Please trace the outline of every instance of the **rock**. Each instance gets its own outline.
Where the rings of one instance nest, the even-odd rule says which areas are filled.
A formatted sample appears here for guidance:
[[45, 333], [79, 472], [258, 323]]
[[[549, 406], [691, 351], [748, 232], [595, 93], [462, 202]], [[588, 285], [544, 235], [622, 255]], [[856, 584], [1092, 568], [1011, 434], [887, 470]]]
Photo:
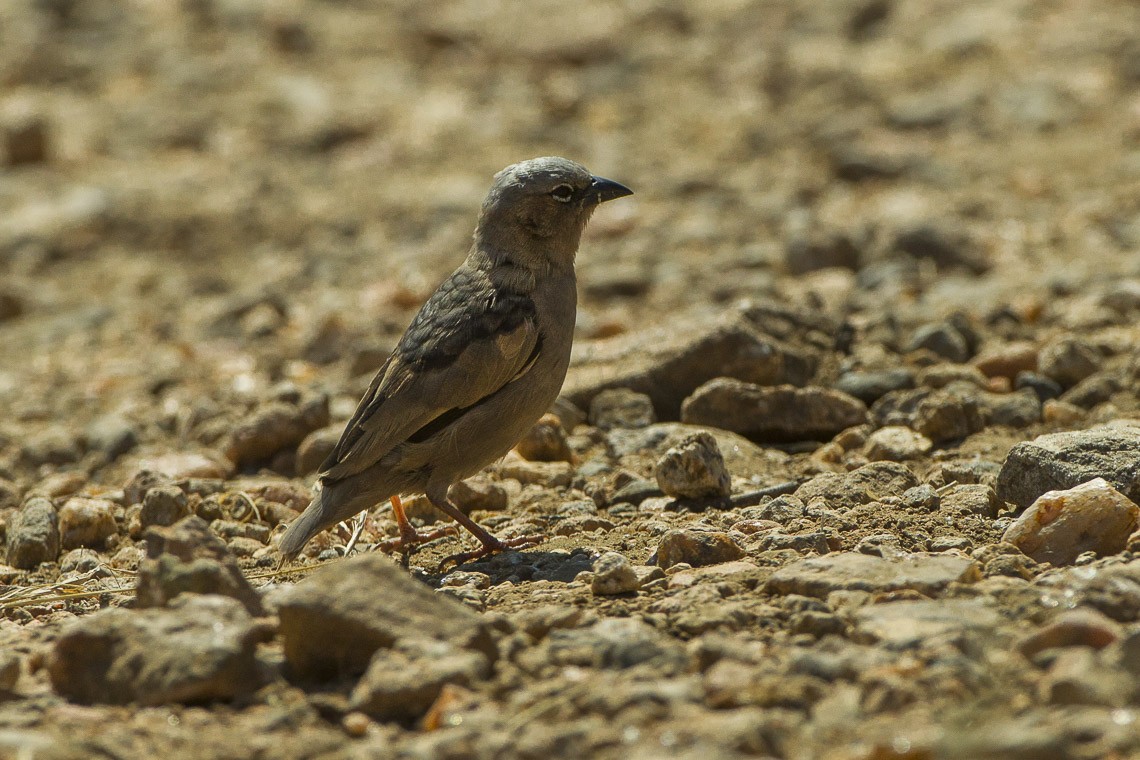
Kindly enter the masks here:
[[865, 591], [875, 593], [910, 589], [934, 597], [952, 583], [970, 583], [980, 579], [979, 569], [973, 560], [952, 555], [915, 553], [891, 560], [854, 552], [843, 552], [805, 559], [779, 569], [769, 578], [766, 587], [770, 594], [797, 594], [825, 599], [831, 592], [845, 590]]
[[744, 556], [743, 550], [727, 533], [716, 531], [707, 531], [688, 529], [669, 530], [662, 538], [657, 548], [658, 566], [665, 569], [683, 562], [693, 567], [712, 565], [740, 559]]
[[430, 639], [449, 642], [458, 648], [477, 651], [492, 661], [496, 654], [488, 622], [458, 602], [438, 595], [411, 578], [386, 557], [372, 554], [344, 559], [319, 570], [282, 595], [279, 602], [280, 633], [284, 642], [284, 653], [291, 675], [302, 680], [320, 680], [364, 672], [377, 650], [394, 646], [398, 642], [413, 642]]
[[921, 458], [930, 452], [933, 444], [928, 438], [904, 426], [886, 426], [875, 431], [869, 436], [863, 448], [864, 455], [871, 461], [887, 460], [896, 461]]
[[892, 392], [879, 399], [871, 408], [871, 414], [879, 426], [901, 425], [909, 427], [925, 436], [935, 443], [964, 438], [980, 431], [990, 424], [1001, 424], [1019, 427], [1041, 421], [1041, 405], [1034, 395], [1027, 391], [1016, 393], [988, 393], [970, 382], [954, 381], [943, 388], [935, 389], [924, 387], [912, 390]]
[[620, 670], [644, 664], [652, 664], [654, 673], [680, 672], [687, 665], [688, 658], [683, 645], [636, 618], [607, 618], [586, 627], [566, 629], [555, 628], [547, 635], [539, 652], [539, 660], [557, 665]]
[[65, 430], [56, 428], [48, 428], [35, 431], [24, 440], [21, 447], [21, 459], [31, 467], [38, 467], [42, 465], [65, 465], [78, 461], [82, 456], [82, 450], [75, 436]]
[[731, 490], [731, 479], [715, 438], [710, 433], [697, 433], [671, 448], [656, 462], [654, 471], [657, 484], [665, 495], [683, 499], [699, 499], [727, 497]]
[[448, 498], [454, 505], [466, 514], [476, 510], [487, 511], [502, 511], [507, 509], [509, 501], [509, 495], [507, 489], [500, 484], [483, 477], [477, 476], [454, 484], [448, 492]]
[[380, 649], [373, 656], [366, 671], [353, 690], [349, 702], [351, 709], [358, 710], [378, 720], [391, 721], [411, 721], [422, 717], [437, 699], [446, 685], [472, 686], [490, 675], [489, 661], [482, 654], [455, 646], [447, 641], [427, 640], [403, 642], [394, 649]]
[[61, 542], [57, 513], [50, 500], [40, 497], [33, 497], [24, 504], [7, 530], [7, 564], [20, 569], [33, 569], [43, 562], [53, 562], [60, 556]]
[[266, 461], [279, 451], [299, 445], [309, 433], [329, 425], [329, 408], [328, 397], [323, 395], [305, 400], [296, 405], [280, 402], [271, 402], [263, 405], [236, 425], [228, 434], [224, 449], [227, 458], [237, 466]]
[[1082, 339], [1071, 336], [1065, 336], [1051, 342], [1042, 348], [1038, 356], [1039, 372], [1055, 381], [1065, 388], [1071, 387], [1100, 369], [1103, 360], [1099, 352], [1090, 344]]
[[622, 554], [615, 552], [606, 552], [597, 559], [592, 567], [594, 576], [591, 582], [591, 592], [596, 595], [615, 595], [636, 592], [641, 586], [641, 581], [629, 560]]
[[886, 369], [877, 371], [853, 371], [844, 373], [835, 383], [834, 389], [852, 396], [869, 405], [873, 403], [886, 394], [892, 391], [914, 388], [915, 378], [913, 371], [906, 369]]
[[146, 491], [142, 503], [142, 509], [139, 515], [143, 529], [153, 526], [171, 526], [191, 513], [187, 496], [177, 485], [159, 485]]
[[877, 643], [896, 649], [912, 648], [937, 637], [966, 632], [980, 633], [989, 639], [1004, 620], [994, 605], [983, 600], [967, 599], [941, 599], [935, 600], [898, 601], [884, 604], [871, 604], [854, 611], [855, 624], [853, 638], [861, 643]]
[[1130, 623], [1140, 619], [1140, 560], [1134, 559], [1127, 562], [1098, 567], [1096, 565], [1071, 567], [1037, 580], [1036, 584], [1041, 588], [1043, 601], [1054, 606], [1058, 604], [1090, 607], [1119, 622]]
[[524, 485], [538, 485], [549, 488], [559, 488], [569, 486], [573, 478], [573, 466], [568, 462], [561, 461], [543, 462], [530, 462], [516, 456], [504, 459], [499, 467], [499, 473], [502, 478], [514, 478]]
[[114, 460], [135, 448], [138, 443], [138, 436], [132, 424], [121, 416], [112, 414], [99, 417], [87, 427], [85, 435], [87, 446], [90, 450], [103, 452], [110, 460]]
[[973, 363], [975, 367], [988, 377], [1005, 377], [1013, 380], [1023, 373], [1034, 373], [1038, 368], [1038, 347], [1030, 341], [1015, 341], [1005, 344], [988, 346], [974, 358]]
[[1124, 384], [1119, 377], [1108, 373], [1096, 373], [1085, 378], [1070, 388], [1060, 396], [1060, 401], [1084, 409], [1092, 409], [1098, 405], [1108, 401], [1117, 393], [1124, 389]]
[[893, 242], [893, 249], [917, 259], [930, 259], [940, 269], [961, 268], [976, 274], [984, 273], [990, 266], [985, 253], [979, 250], [961, 224], [952, 220], [935, 220], [916, 224], [899, 231]]
[[919, 371], [917, 378], [917, 384], [930, 388], [944, 388], [954, 383], [967, 383], [981, 389], [985, 389], [988, 384], [988, 380], [984, 374], [974, 366], [965, 364], [948, 362], [941, 362], [926, 367]]
[[[228, 477], [234, 469], [232, 464], [219, 462], [202, 454], [186, 452], [179, 452], [140, 460], [135, 473], [150, 472], [172, 481], [191, 478], [220, 479]], [[137, 500], [130, 503], [140, 503], [144, 490]]]
[[1140, 427], [1104, 427], [1087, 430], [1040, 435], [1032, 441], [1019, 443], [1011, 448], [1001, 468], [996, 484], [998, 498], [1026, 508], [1047, 491], [1068, 489], [1097, 478], [1102, 478], [1134, 502], [1140, 501]]
[[614, 388], [625, 388], [645, 394], [651, 398], [658, 419], [678, 420], [682, 401], [698, 386], [718, 376], [730, 377], [762, 385], [782, 383], [803, 384], [812, 376], [818, 359], [818, 351], [793, 346], [787, 341], [794, 336], [778, 339], [762, 333], [765, 316], [744, 308], [714, 319], [698, 318], [576, 346], [563, 390], [565, 396], [582, 408], [589, 408], [591, 400], [601, 391]]
[[343, 432], [344, 426], [339, 423], [316, 430], [306, 435], [297, 448], [294, 468], [297, 475], [307, 475], [317, 471], [334, 449]]
[[785, 254], [785, 265], [790, 274], [797, 276], [823, 269], [839, 267], [855, 271], [860, 268], [860, 251], [847, 235], [841, 232], [812, 230], [805, 233], [793, 236], [787, 243]]
[[546, 414], [538, 421], [516, 445], [515, 449], [524, 458], [531, 461], [573, 461], [573, 454], [567, 441], [567, 436], [558, 417], [552, 414]]
[[1026, 658], [1031, 659], [1044, 650], [1065, 647], [1087, 647], [1098, 650], [1103, 649], [1120, 639], [1123, 633], [1121, 625], [1093, 609], [1079, 608], [1063, 612], [1034, 632], [1021, 639], [1017, 644], [1017, 649]]
[[5, 165], [9, 167], [44, 163], [48, 161], [50, 156], [50, 144], [47, 122], [42, 116], [31, 113], [23, 113], [19, 119], [13, 118], [5, 119], [2, 127], [5, 150], [4, 155]]
[[1124, 551], [1130, 536], [1140, 521], [1140, 507], [1111, 486], [1101, 477], [1067, 490], [1045, 492], [1004, 532], [1003, 540], [1016, 546], [1036, 561], [1059, 565], [1072, 564], [1081, 553], [1089, 551], [1105, 556]]
[[794, 497], [806, 505], [819, 500], [829, 509], [851, 508], [877, 500], [885, 495], [898, 495], [919, 484], [918, 479], [906, 465], [893, 462], [873, 462], [843, 475], [827, 473], [818, 476], [800, 486], [794, 493]]
[[616, 388], [599, 392], [590, 402], [589, 413], [589, 423], [604, 430], [611, 430], [617, 428], [643, 428], [656, 422], [652, 399], [648, 395], [624, 388]]
[[1047, 401], [1058, 397], [1064, 392], [1062, 386], [1054, 380], [1036, 372], [1019, 372], [1015, 379], [1014, 387], [1018, 390], [1028, 389], [1034, 393], [1041, 402]]
[[1001, 503], [992, 487], [981, 484], [959, 484], [951, 487], [943, 492], [941, 496], [941, 508], [948, 514], [964, 513], [978, 515], [992, 520], [997, 516]]
[[115, 506], [113, 502], [103, 499], [71, 497], [58, 512], [58, 524], [62, 549], [68, 550], [80, 547], [103, 548], [107, 539], [117, 533], [117, 527], [114, 517]]
[[136, 595], [138, 606], [143, 608], [166, 606], [181, 594], [222, 595], [238, 600], [251, 615], [262, 615], [260, 597], [243, 574], [236, 560], [230, 553], [223, 541], [214, 534], [207, 523], [197, 516], [189, 516], [172, 526], [151, 528], [146, 532], [146, 545], [147, 555], [138, 568]]
[[1100, 659], [1092, 649], [1083, 647], [1062, 649], [1050, 666], [1049, 670], [1039, 684], [1039, 694], [1043, 702], [1052, 705], [1091, 705], [1107, 707], [1124, 707], [1136, 687], [1130, 675], [1110, 667]]
[[755, 441], [827, 440], [847, 428], [867, 422], [867, 409], [861, 401], [840, 392], [820, 387], [798, 388], [788, 385], [765, 387], [729, 378], [717, 378], [699, 387], [682, 405], [681, 418], [686, 424], [707, 425], [739, 433]]
[[229, 700], [257, 689], [259, 682], [256, 645], [271, 638], [271, 631], [253, 620], [238, 601], [220, 596], [189, 596], [176, 601], [170, 608], [134, 611], [118, 608], [102, 610], [73, 622], [57, 637], [48, 660], [48, 673], [53, 689], [63, 697], [85, 704], [97, 703], [154, 705]]
[[954, 326], [947, 322], [942, 322], [924, 325], [915, 331], [905, 345], [905, 351], [915, 351], [921, 349], [925, 349], [951, 362], [960, 363], [967, 361], [970, 355], [968, 342]]

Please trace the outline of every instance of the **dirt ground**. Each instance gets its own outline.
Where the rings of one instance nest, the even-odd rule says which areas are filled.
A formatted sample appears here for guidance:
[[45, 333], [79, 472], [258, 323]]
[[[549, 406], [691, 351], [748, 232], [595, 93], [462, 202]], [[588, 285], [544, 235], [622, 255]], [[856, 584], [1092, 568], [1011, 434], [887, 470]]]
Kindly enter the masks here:
[[[838, 760], [1140, 757], [1140, 463], [1140, 4], [1127, 0], [896, 0], [456, 1], [360, 0], [8, 0], [0, 5], [0, 511], [7, 553], [0, 575], [0, 757], [747, 757]], [[274, 537], [305, 506], [316, 466], [419, 305], [462, 259], [491, 176], [511, 162], [562, 154], [636, 191], [596, 212], [578, 253], [579, 301], [575, 354], [556, 422], [474, 480], [461, 499], [497, 535], [545, 534], [542, 545], [441, 573], [437, 564], [472, 541], [446, 537], [412, 556], [410, 574], [447, 609], [470, 612], [494, 642], [487, 666], [444, 668], [472, 648], [450, 637], [447, 657], [395, 637], [367, 670], [320, 681], [302, 674], [286, 617], [306, 583], [335, 595], [348, 529], [318, 536], [300, 563], [278, 574]], [[125, 666], [129, 621], [190, 614], [167, 598], [149, 604], [133, 592], [169, 523], [193, 512], [209, 526], [258, 593], [239, 611], [253, 674], [211, 673], [219, 692], [158, 689], [146, 648]], [[1009, 530], [1040, 493], [1106, 478], [1092, 521], [1031, 546]], [[712, 430], [731, 479], [728, 495], [686, 497], [661, 482], [662, 456], [700, 430]], [[364, 524], [356, 551], [396, 533], [387, 507]], [[92, 654], [64, 667], [67, 637], [83, 629]], [[381, 676], [396, 661], [413, 676], [402, 692]], [[1057, 456], [1025, 445], [1059, 433]], [[409, 502], [417, 521], [435, 524], [430, 506]]]

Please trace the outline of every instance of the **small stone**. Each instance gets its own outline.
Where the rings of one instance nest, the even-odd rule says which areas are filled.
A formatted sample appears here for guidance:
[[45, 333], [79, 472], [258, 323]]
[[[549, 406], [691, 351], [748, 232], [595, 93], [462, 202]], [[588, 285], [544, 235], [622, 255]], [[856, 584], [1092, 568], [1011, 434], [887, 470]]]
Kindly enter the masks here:
[[101, 451], [107, 456], [109, 460], [113, 460], [132, 450], [138, 443], [138, 436], [132, 424], [121, 416], [112, 414], [98, 418], [88, 426], [85, 435], [88, 448], [95, 451]]
[[1043, 403], [1060, 396], [1064, 390], [1060, 384], [1054, 380], [1037, 372], [1024, 371], [1018, 373], [1015, 379], [1014, 388], [1018, 390], [1028, 389], [1034, 393]]
[[42, 116], [30, 113], [24, 113], [18, 118], [8, 118], [3, 126], [3, 132], [5, 151], [4, 157], [6, 165], [10, 167], [48, 162], [50, 153], [50, 144], [47, 122]]
[[454, 484], [449, 491], [448, 496], [450, 501], [465, 514], [469, 514], [473, 511], [502, 511], [507, 509], [509, 501], [509, 495], [507, 489], [500, 484], [483, 477], [477, 476]]
[[297, 475], [306, 475], [316, 472], [333, 451], [343, 432], [343, 425], [332, 425], [311, 432], [302, 440], [297, 449], [294, 468]]
[[986, 388], [989, 382], [986, 376], [974, 366], [959, 363], [944, 362], [934, 364], [924, 368], [918, 373], [917, 384], [930, 388], [944, 388], [954, 383], [964, 383], [979, 388]]
[[999, 498], [1026, 508], [1042, 494], [1051, 490], [1065, 490], [1099, 477], [1104, 479], [1134, 502], [1140, 500], [1140, 427], [1106, 427], [1042, 435], [1029, 442], [1018, 443], [1011, 448], [999, 473], [996, 488]]
[[552, 414], [547, 414], [540, 419], [516, 445], [516, 451], [524, 458], [531, 461], [573, 461], [573, 455], [567, 441], [567, 436], [558, 417]]
[[190, 596], [179, 600], [168, 609], [141, 610], [107, 609], [76, 620], [55, 639], [47, 670], [56, 693], [82, 704], [100, 703], [153, 705], [228, 700], [255, 690], [260, 683], [256, 647], [272, 635], [262, 624], [256, 623], [237, 601], [222, 596]]
[[1003, 540], [1016, 546], [1035, 561], [1059, 565], [1072, 564], [1082, 552], [1095, 551], [1100, 557], [1122, 552], [1140, 520], [1140, 508], [1100, 477], [1089, 482], [1064, 491], [1049, 491], [1038, 498], [1005, 532]]
[[861, 401], [838, 391], [819, 387], [796, 388], [790, 385], [761, 386], [722, 376], [699, 387], [682, 404], [681, 418], [684, 423], [714, 427], [739, 433], [757, 442], [814, 440], [827, 441], [844, 429], [867, 422], [867, 409]]
[[1023, 373], [1032, 373], [1036, 371], [1038, 362], [1037, 346], [1030, 341], [1017, 341], [1001, 345], [989, 346], [977, 355], [973, 361], [974, 366], [988, 377], [1005, 377], [1013, 380]]
[[117, 526], [114, 518], [115, 504], [109, 500], [78, 497], [71, 497], [58, 512], [58, 522], [62, 548], [68, 550], [80, 547], [104, 548], [106, 540], [117, 533]]
[[906, 426], [885, 426], [873, 432], [868, 438], [863, 450], [864, 455], [871, 461], [885, 460], [890, 461], [902, 461], [910, 459], [918, 459], [929, 453], [933, 446], [930, 439]]
[[1061, 649], [1039, 686], [1040, 700], [1051, 705], [1090, 705], [1106, 707], [1121, 707], [1127, 704], [1135, 686], [1133, 679], [1127, 674], [1111, 668], [1099, 658], [1094, 650], [1084, 647]]
[[943, 510], [951, 514], [962, 513], [976, 514], [991, 520], [997, 516], [1001, 503], [993, 489], [989, 485], [975, 484], [959, 484], [950, 487], [941, 494], [941, 506]]
[[78, 461], [82, 456], [82, 450], [74, 435], [62, 429], [48, 428], [33, 433], [26, 438], [21, 447], [21, 457], [30, 467], [38, 467], [42, 465], [63, 465]]
[[372, 656], [370, 664], [352, 692], [349, 706], [378, 720], [391, 721], [411, 721], [422, 717], [436, 700], [446, 685], [472, 686], [490, 675], [490, 663], [483, 654], [456, 646], [448, 642], [428, 639], [403, 643], [393, 650], [381, 649]]
[[148, 490], [143, 498], [142, 509], [139, 516], [142, 528], [154, 526], [167, 526], [172, 525], [190, 514], [188, 498], [181, 488], [173, 485], [160, 485]]
[[357, 711], [352, 711], [345, 715], [341, 720], [341, 724], [347, 734], [354, 738], [360, 738], [366, 735], [373, 724], [370, 718], [364, 713]]
[[617, 428], [644, 428], [656, 422], [652, 399], [648, 395], [623, 388], [616, 388], [598, 393], [590, 402], [589, 419], [591, 424], [604, 430], [611, 430]]
[[1049, 399], [1042, 404], [1042, 421], [1049, 425], [1060, 426], [1070, 426], [1075, 425], [1086, 417], [1087, 411], [1077, 406], [1057, 399]]
[[1041, 349], [1038, 359], [1039, 371], [1044, 375], [1054, 380], [1065, 388], [1071, 387], [1100, 369], [1103, 359], [1099, 352], [1090, 344], [1082, 339], [1071, 336], [1065, 336], [1051, 342]]
[[835, 384], [834, 389], [852, 396], [869, 405], [891, 391], [909, 389], [915, 387], [915, 377], [913, 371], [906, 369], [888, 369], [877, 371], [854, 371], [844, 373]]
[[[202, 454], [184, 452], [168, 454], [141, 460], [138, 465], [137, 474], [146, 471], [153, 473], [161, 479], [163, 478], [173, 481], [190, 478], [221, 479], [226, 478], [232, 471], [232, 465], [224, 464]], [[140, 503], [145, 490], [138, 497], [133, 503]]]
[[227, 458], [237, 466], [266, 461], [279, 451], [297, 446], [312, 432], [329, 424], [329, 404], [327, 396], [322, 395], [304, 400], [296, 405], [282, 402], [270, 402], [263, 405], [236, 425], [230, 432], [224, 445]]
[[1064, 612], [1018, 642], [1017, 649], [1026, 659], [1031, 659], [1044, 650], [1061, 647], [1088, 647], [1098, 650], [1103, 649], [1121, 638], [1123, 631], [1119, 624], [1095, 610], [1086, 608], [1079, 608]]
[[677, 445], [669, 449], [655, 464], [655, 479], [662, 492], [670, 496], [685, 499], [701, 499], [727, 497], [731, 490], [731, 479], [715, 438], [711, 434], [702, 432], [690, 436]]
[[665, 570], [682, 562], [694, 567], [723, 563], [740, 559], [744, 556], [743, 550], [727, 533], [715, 531], [702, 531], [689, 529], [669, 530], [662, 538], [657, 549], [658, 565]]
[[549, 488], [562, 488], [570, 485], [573, 477], [573, 466], [568, 462], [531, 462], [516, 456], [512, 459], [508, 457], [500, 464], [499, 471], [500, 476], [504, 478], [512, 478], [525, 485], [538, 485]]
[[906, 351], [916, 351], [920, 349], [925, 349], [951, 362], [960, 363], [967, 361], [970, 355], [969, 346], [964, 336], [959, 332], [955, 326], [947, 322], [940, 322], [922, 326], [914, 332], [905, 346]]
[[969, 583], [980, 579], [979, 568], [972, 559], [945, 554], [930, 554], [916, 553], [893, 559], [889, 559], [852, 552], [843, 552], [805, 559], [778, 569], [769, 580], [766, 587], [770, 593], [781, 594], [793, 593], [825, 599], [832, 591], [847, 590], [878, 592], [910, 589], [934, 597], [952, 582]]
[[905, 649], [920, 646], [923, 642], [943, 638], [950, 634], [969, 632], [985, 635], [1002, 624], [1002, 616], [993, 605], [982, 600], [968, 599], [941, 599], [937, 600], [907, 600], [863, 606], [854, 612], [855, 623], [854, 638], [861, 643], [878, 643], [893, 649]]
[[618, 552], [606, 552], [597, 559], [592, 567], [594, 576], [591, 582], [591, 592], [596, 595], [614, 595], [635, 592], [641, 587], [641, 580], [628, 558]]
[[7, 564], [20, 569], [33, 569], [43, 562], [53, 562], [59, 557], [61, 546], [57, 512], [49, 500], [41, 497], [33, 497], [24, 504], [7, 530]]

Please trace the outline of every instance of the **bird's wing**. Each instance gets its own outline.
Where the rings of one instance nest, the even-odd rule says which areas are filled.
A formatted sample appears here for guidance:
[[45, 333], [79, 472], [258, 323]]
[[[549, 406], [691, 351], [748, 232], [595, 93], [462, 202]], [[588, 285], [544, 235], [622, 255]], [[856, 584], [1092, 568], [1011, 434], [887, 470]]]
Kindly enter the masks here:
[[336, 480], [353, 475], [375, 464], [397, 444], [410, 439], [422, 440], [475, 404], [527, 372], [534, 363], [541, 344], [534, 303], [527, 295], [497, 288], [482, 271], [460, 268], [429, 298], [371, 384], [338, 443], [321, 468], [323, 480]]

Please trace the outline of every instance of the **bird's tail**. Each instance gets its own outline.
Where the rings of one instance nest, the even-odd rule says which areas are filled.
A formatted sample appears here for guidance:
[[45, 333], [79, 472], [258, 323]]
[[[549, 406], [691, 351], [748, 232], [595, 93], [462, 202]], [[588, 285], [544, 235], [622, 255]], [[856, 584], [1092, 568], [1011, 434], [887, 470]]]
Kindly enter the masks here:
[[283, 534], [278, 544], [283, 563], [293, 560], [316, 534], [350, 516], [356, 512], [349, 511], [356, 505], [344, 503], [335, 497], [335, 489], [326, 486], [319, 489], [303, 514], [291, 523]]

